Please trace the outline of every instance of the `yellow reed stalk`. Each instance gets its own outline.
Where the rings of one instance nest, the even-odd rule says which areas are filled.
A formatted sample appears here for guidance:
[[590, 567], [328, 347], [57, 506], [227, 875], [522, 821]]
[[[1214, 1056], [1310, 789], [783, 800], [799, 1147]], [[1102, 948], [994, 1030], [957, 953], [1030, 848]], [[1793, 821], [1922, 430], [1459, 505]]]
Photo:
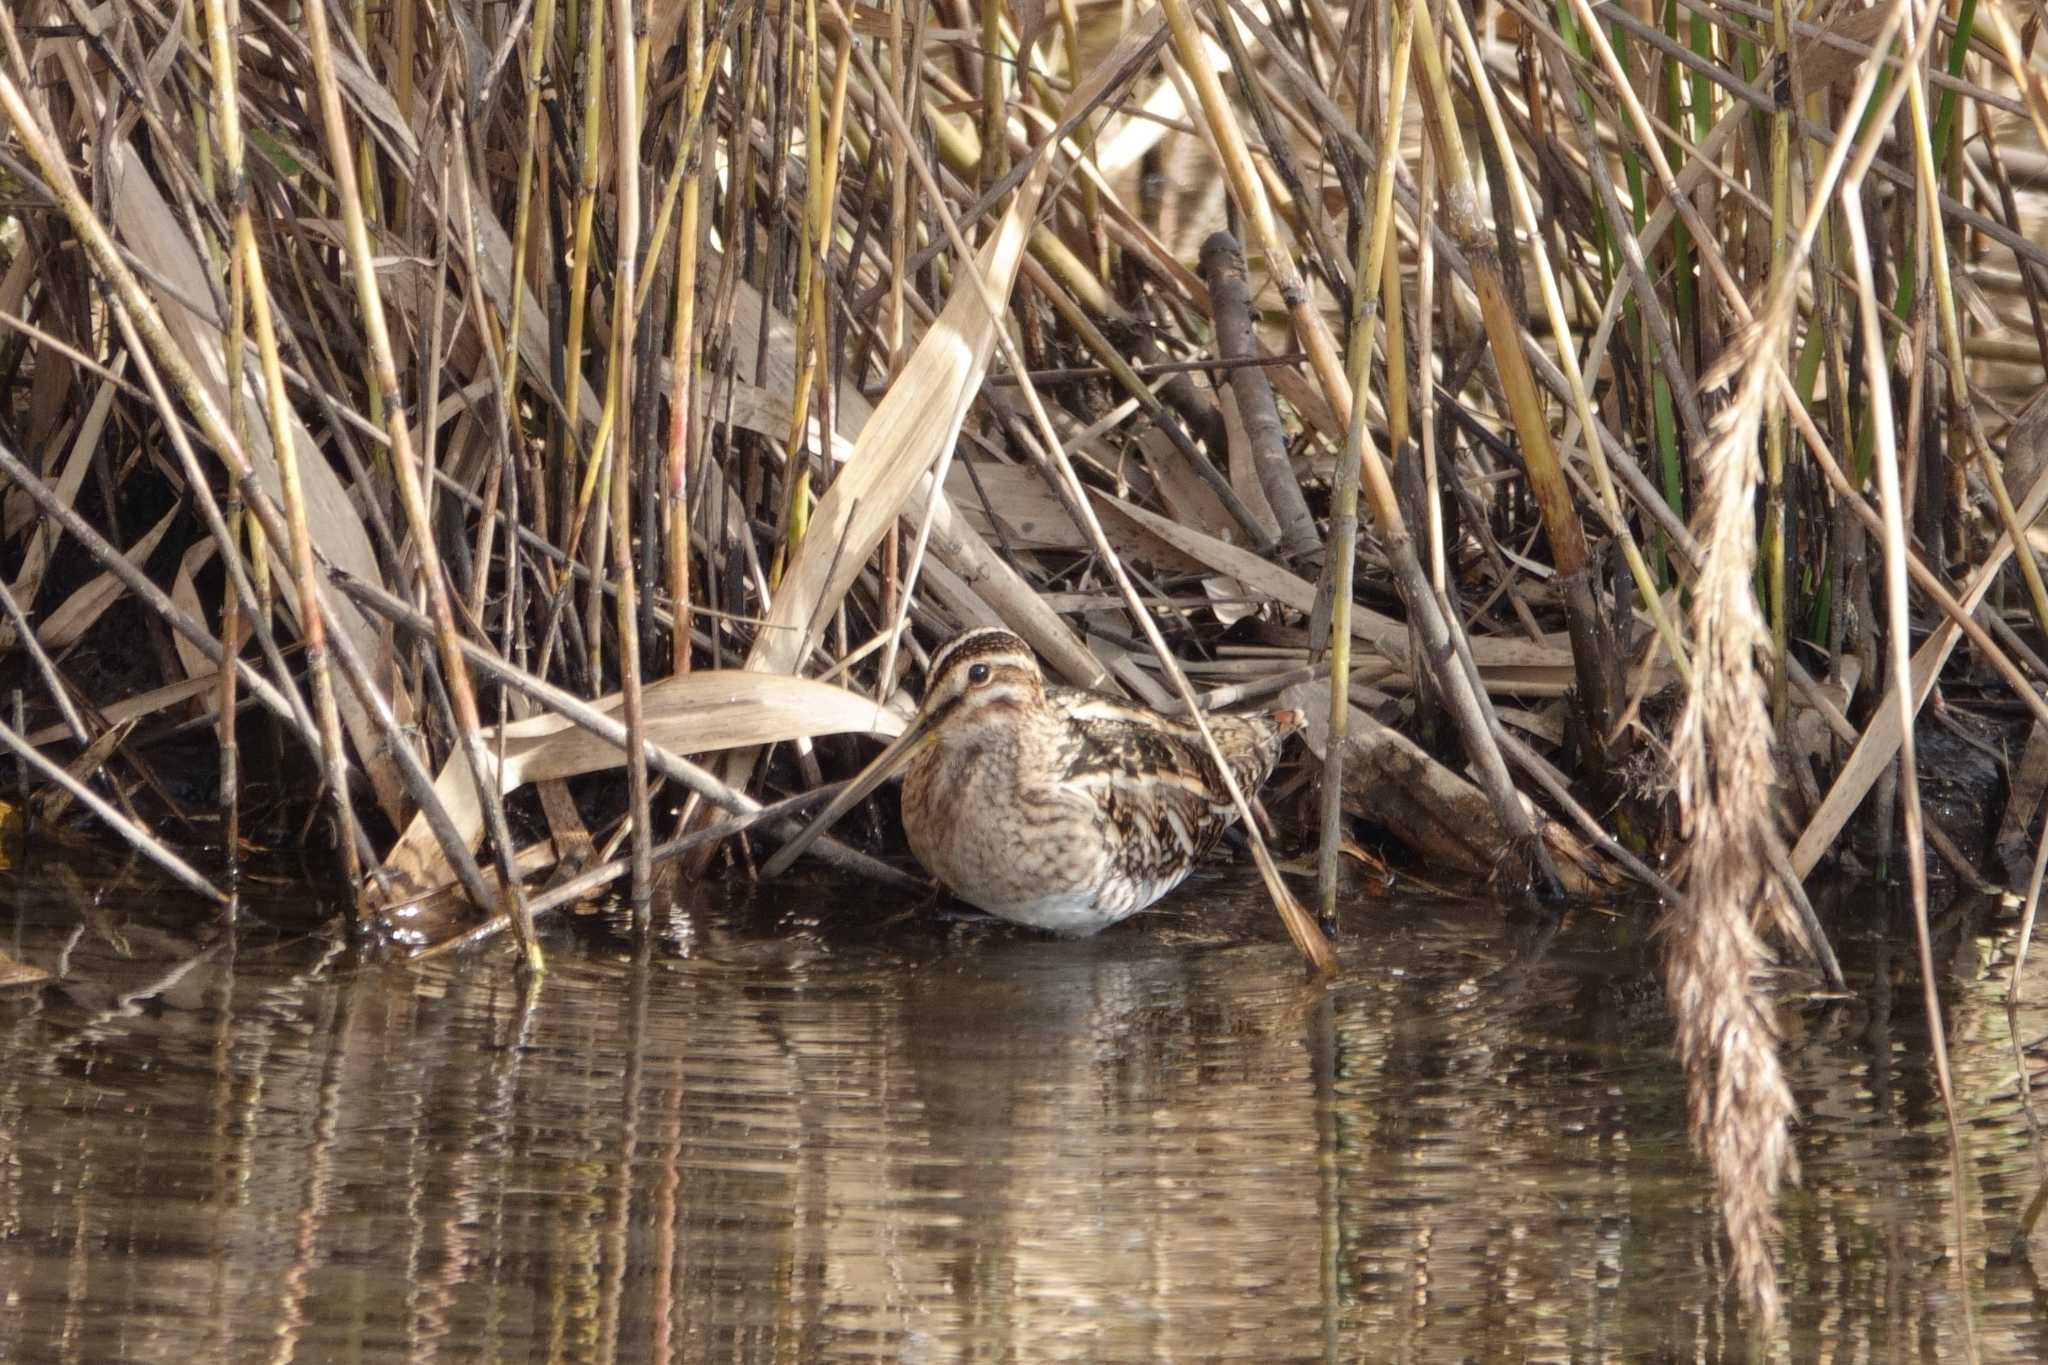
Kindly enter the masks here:
[[[221, 0], [208, 0], [208, 26], [215, 84], [217, 122], [234, 216], [232, 255], [237, 267], [230, 284], [239, 285], [237, 306], [246, 305], [255, 324], [270, 437], [279, 472], [310, 684], [321, 741], [325, 780], [336, 811], [344, 866], [352, 888], [361, 885], [362, 873], [354, 813], [348, 789], [340, 717], [328, 660], [327, 618], [321, 606], [304, 495], [264, 269], [251, 219], [234, 50]], [[230, 424], [238, 448], [247, 427], [241, 399], [242, 314], [235, 310], [229, 320]], [[233, 675], [234, 640], [224, 639], [224, 671]], [[231, 709], [220, 719], [224, 728], [234, 725]]]
[[[701, 183], [701, 172], [687, 150], [702, 148], [701, 119], [703, 104], [710, 87], [709, 75], [723, 59], [724, 39], [722, 34], [710, 38], [708, 47], [694, 38], [691, 71], [704, 73], [695, 81], [685, 72], [686, 94], [679, 130], [677, 160], [666, 183], [644, 254], [646, 259], [657, 260], [666, 248], [668, 235], [686, 186]], [[644, 311], [652, 288], [653, 274], [643, 274], [636, 290], [635, 307]], [[702, 0], [690, 0], [701, 6]]]
[[516, 179], [514, 225], [511, 244], [512, 274], [501, 367], [506, 390], [510, 393], [516, 385], [521, 314], [528, 257], [535, 160], [539, 129], [540, 91], [546, 67], [546, 51], [553, 24], [555, 0], [536, 0], [532, 21], [528, 29], [528, 52], [525, 68], [525, 119]]
[[[1665, 609], [1656, 580], [1630, 530], [1608, 464], [1570, 324], [1531, 199], [1489, 75], [1462, 9], [1448, 8], [1445, 16], [1464, 58], [1506, 174], [1507, 185], [1519, 225], [1529, 237], [1540, 290], [1557, 344], [1555, 350], [1576, 410], [1598, 492], [1641, 599], [1665, 649], [1683, 678], [1690, 668], [1681, 635]], [[1440, 79], [1428, 14], [1419, 20], [1427, 70]], [[1522, 370], [1528, 367], [1518, 345], [1513, 350]], [[1446, 127], [1446, 139], [1456, 140], [1455, 121]], [[1556, 471], [1556, 483], [1565, 484], [1561, 464]], [[1562, 554], [1557, 565], [1561, 576], [1567, 571]], [[1547, 448], [1548, 417], [1541, 420]], [[1533, 398], [1533, 375], [1528, 384]], [[1569, 518], [1577, 526], [1576, 511]], [[1603, 750], [1609, 737], [1599, 740]]]
[[[1783, 736], [1789, 707], [1789, 672], [1784, 663], [1789, 637], [1785, 568], [1786, 493], [1784, 486], [1785, 461], [1789, 435], [1789, 418], [1783, 411], [1773, 411], [1766, 429], [1765, 474], [1765, 518], [1761, 549], [1763, 556], [1773, 660], [1770, 682], [1773, 729]], [[1789, 97], [1774, 110], [1771, 122], [1770, 271], [1774, 278], [1783, 270], [1789, 236], [1792, 102]], [[1780, 55], [1792, 52], [1786, 0], [1772, 0], [1772, 46]], [[1794, 79], [1789, 70], [1784, 79]]]
[[[610, 515], [615, 530], [611, 538], [623, 717], [629, 741], [626, 747], [629, 809], [632, 825], [631, 896], [637, 917], [646, 915], [650, 894], [652, 838], [640, 659], [639, 588], [632, 547], [630, 503], [633, 463], [636, 301], [641, 227], [639, 155], [645, 35], [634, 22], [634, 0], [615, 0], [613, 77], [617, 210], [617, 262], [613, 289], [610, 404], [619, 413], [609, 467]], [[593, 597], [602, 588], [593, 575]]]
[[[482, 738], [482, 728], [473, 689], [456, 630], [446, 578], [442, 572], [416, 458], [400, 398], [395, 362], [359, 190], [355, 177], [324, 6], [316, 4], [306, 8], [309, 48], [321, 117], [343, 217], [349, 259], [377, 383], [383, 392], [391, 461], [419, 560], [442, 663], [443, 677], [459, 733], [455, 739], [468, 756], [478, 789], [484, 792], [508, 908], [528, 966], [537, 975], [546, 969], [512, 856], [513, 846]], [[305, 552], [308, 568], [302, 590], [310, 591], [310, 545]], [[263, 309], [257, 311], [259, 332], [266, 322]]]
[[667, 445], [666, 519], [668, 584], [673, 617], [671, 673], [690, 672], [690, 567], [688, 454], [695, 430], [692, 413], [696, 378], [696, 305], [703, 148], [694, 131], [714, 63], [705, 61], [704, 0], [689, 0], [685, 18], [687, 98], [676, 150], [681, 179], [672, 345], [670, 406]]
[[[1604, 760], [1617, 738], [1615, 726], [1619, 713], [1617, 661], [1608, 625], [1594, 594], [1585, 534], [1528, 360], [1519, 343], [1521, 309], [1508, 295], [1494, 240], [1483, 224], [1447, 75], [1440, 60], [1433, 25], [1425, 9], [1415, 15], [1425, 112], [1432, 143], [1438, 154], [1443, 207], [1453, 235], [1468, 258], [1495, 369], [1520, 446], [1527, 482], [1550, 540], [1572, 648], [1581, 707], [1595, 752]], [[1483, 102], [1488, 88], [1474, 51], [1465, 55]], [[1581, 386], [1577, 387], [1589, 441], [1598, 439]], [[1645, 567], [1646, 595], [1654, 602], [1657, 593]], [[1510, 187], [1517, 183], [1515, 171], [1508, 169]], [[1514, 167], [1513, 147], [1503, 159]], [[1554, 280], [1547, 295], [1555, 302]], [[1558, 348], [1569, 358], [1570, 345]], [[1561, 321], [1561, 304], [1553, 322]]]
[[[354, 154], [357, 178], [361, 188], [362, 201], [360, 207], [370, 221], [377, 222], [381, 217], [376, 161], [372, 141], [366, 137], [355, 143]], [[354, 0], [350, 7], [351, 28], [359, 50], [367, 53], [372, 49], [366, 0]], [[367, 415], [372, 423], [381, 423], [384, 419], [381, 394], [366, 361], [363, 376], [368, 403]], [[410, 8], [406, 0], [399, 0], [400, 8]], [[406, 105], [400, 105], [401, 111], [410, 112]]]
[[808, 162], [805, 214], [800, 224], [795, 297], [796, 365], [790, 422], [785, 444], [789, 459], [782, 536], [775, 549], [769, 569], [770, 588], [779, 588], [785, 563], [801, 544], [806, 530], [811, 482], [809, 464], [803, 457], [804, 429], [808, 419], [812, 372], [818, 356], [817, 336], [810, 322], [823, 285], [820, 264], [829, 245], [829, 226], [820, 223], [823, 188], [823, 114], [818, 82], [821, 69], [816, 0], [805, 0], [803, 49], [791, 59], [802, 63], [805, 110], [805, 143]]
[[[572, 390], [582, 369], [593, 246], [593, 229], [602, 125], [604, 0], [589, 0], [583, 51], [583, 102], [567, 320], [564, 343], [564, 371]], [[594, 440], [574, 511], [575, 524], [580, 528], [588, 515], [604, 450]], [[601, 581], [605, 509], [601, 507], [588, 554], [591, 583]], [[593, 677], [602, 673], [602, 633], [594, 628], [586, 631], [589, 656], [586, 663]], [[565, 474], [571, 466], [575, 445], [573, 430], [565, 432], [563, 447], [556, 453]], [[586, 616], [594, 625], [598, 604], [586, 603]], [[573, 429], [578, 416], [572, 404], [569, 413], [569, 427]], [[607, 390], [607, 418], [611, 407]], [[581, 537], [571, 536], [573, 546]]]
[[[224, 573], [221, 637], [224, 656], [216, 699], [216, 718], [221, 767], [220, 783], [223, 806], [223, 850], [231, 881], [238, 873], [240, 836], [240, 760], [236, 720], [238, 673], [231, 661], [240, 656], [242, 604], [233, 572]], [[224, 355], [230, 426], [237, 442], [246, 445], [247, 427], [243, 372], [247, 308], [244, 260], [240, 252], [208, 240], [225, 259], [228, 281]], [[215, 97], [232, 100], [232, 53], [225, 37], [229, 27], [222, 0], [208, 0], [208, 39], [218, 44], [210, 50], [217, 62], [226, 49], [230, 62], [228, 82], [215, 81]], [[209, 195], [215, 194], [208, 110], [203, 99], [194, 98], [202, 181]], [[227, 519], [230, 543], [222, 548], [223, 557], [237, 552], [245, 519], [239, 484], [229, 479]], [[198, 48], [198, 9], [188, 6], [184, 17], [189, 45]], [[237, 205], [245, 203], [247, 187], [239, 165], [234, 169]], [[234, 134], [222, 133], [224, 147], [231, 135], [239, 158], [241, 143], [237, 114], [231, 108], [228, 118], [237, 122]]]
[[[1366, 404], [1358, 402], [1351, 411], [1333, 495], [1328, 569], [1332, 604], [1329, 655], [1328, 737], [1325, 745], [1319, 816], [1318, 894], [1325, 921], [1335, 916], [1343, 825], [1342, 780], [1349, 735], [1349, 681], [1360, 480], [1372, 439], [1365, 421]], [[1388, 247], [1392, 236], [1394, 175], [1413, 52], [1414, 22], [1410, 7], [1403, 7], [1394, 17], [1388, 93], [1383, 111], [1370, 228], [1359, 240], [1350, 378], [1355, 393], [1368, 383], [1382, 288], [1392, 286], [1393, 316], [1399, 315], [1398, 258]], [[1395, 404], [1393, 378], [1404, 369], [1391, 325], [1387, 353], [1389, 421], [1396, 421], [1393, 449], [1400, 450], [1406, 403]]]

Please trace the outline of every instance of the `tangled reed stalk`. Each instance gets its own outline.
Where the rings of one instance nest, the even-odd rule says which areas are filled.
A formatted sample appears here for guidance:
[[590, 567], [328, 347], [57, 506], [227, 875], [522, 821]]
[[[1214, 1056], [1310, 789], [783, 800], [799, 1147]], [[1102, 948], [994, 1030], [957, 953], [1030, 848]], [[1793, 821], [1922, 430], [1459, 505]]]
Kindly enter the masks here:
[[[1058, 676], [1169, 709], [1284, 700], [1321, 718], [1315, 758], [1270, 801], [1284, 837], [1316, 823], [1324, 918], [1344, 923], [1341, 853], [1370, 828], [1435, 871], [1599, 896], [1633, 880], [1673, 903], [1666, 966], [1698, 1139], [1722, 1190], [1742, 1295], [1772, 1320], [1771, 1205], [1793, 1163], [1762, 966], [1769, 934], [1832, 962], [1797, 887], [1883, 799], [1917, 711], [1947, 671], [2042, 723], [2048, 599], [2028, 530], [2048, 505], [2048, 398], [2047, 97], [2039, 14], [2007, 0], [1806, 9], [1741, 0], [1428, 7], [1206, 0], [846, 5], [840, 0], [536, 0], [514, 5], [203, 0], [186, 7], [27, 0], [0, 13], [0, 738], [52, 813], [79, 803], [206, 898], [228, 899], [245, 856], [303, 845], [355, 891], [363, 930], [447, 888], [492, 918], [450, 926], [442, 952], [509, 928], [538, 966], [532, 918], [620, 877], [643, 906], [666, 878], [745, 874], [866, 751], [851, 737], [895, 734], [926, 652], [954, 629], [1003, 622]], [[1255, 834], [1253, 847], [1294, 940], [1321, 967], [1331, 950]], [[848, 835], [816, 851], [879, 884], [915, 884]], [[1652, 864], [1686, 851], [1681, 898]], [[1932, 626], [1902, 666], [1906, 610]]]

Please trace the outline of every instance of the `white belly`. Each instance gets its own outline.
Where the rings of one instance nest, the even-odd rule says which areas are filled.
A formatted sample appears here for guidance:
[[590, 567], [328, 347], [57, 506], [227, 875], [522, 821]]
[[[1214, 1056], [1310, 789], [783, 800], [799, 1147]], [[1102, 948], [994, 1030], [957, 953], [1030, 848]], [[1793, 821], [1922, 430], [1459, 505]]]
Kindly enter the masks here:
[[956, 883], [939, 871], [940, 880], [961, 899], [997, 917], [1018, 924], [1070, 937], [1088, 937], [1150, 906], [1184, 880], [1185, 873], [1141, 884], [1119, 883], [1109, 886], [1042, 887], [1031, 891], [1009, 886], [998, 892], [994, 888], [974, 885], [965, 878]]

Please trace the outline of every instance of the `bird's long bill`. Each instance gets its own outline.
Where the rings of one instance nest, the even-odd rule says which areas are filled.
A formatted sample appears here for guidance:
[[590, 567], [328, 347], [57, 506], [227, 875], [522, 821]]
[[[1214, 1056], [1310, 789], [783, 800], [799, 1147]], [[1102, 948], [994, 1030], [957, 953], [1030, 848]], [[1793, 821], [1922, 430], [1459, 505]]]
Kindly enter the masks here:
[[920, 743], [929, 736], [931, 728], [929, 719], [921, 713], [910, 724], [908, 728], [859, 774], [793, 839], [782, 847], [762, 868], [761, 874], [765, 879], [777, 876], [850, 810], [869, 795], [911, 756]]

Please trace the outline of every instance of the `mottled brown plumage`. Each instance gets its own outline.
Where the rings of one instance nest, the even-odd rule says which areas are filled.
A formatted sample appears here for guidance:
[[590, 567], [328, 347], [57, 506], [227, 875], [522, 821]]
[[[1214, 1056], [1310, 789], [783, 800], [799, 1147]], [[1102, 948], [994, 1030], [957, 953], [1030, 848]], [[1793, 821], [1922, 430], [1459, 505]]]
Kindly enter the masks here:
[[[1178, 885], [1236, 816], [1212, 757], [1193, 723], [1081, 690], [1047, 686], [1029, 646], [1008, 630], [981, 629], [958, 636], [935, 655], [920, 712], [901, 738], [828, 809], [812, 829], [821, 829], [908, 759], [902, 803], [904, 825], [917, 858], [954, 894], [1001, 918], [1066, 934], [1090, 934], [1145, 907]], [[1210, 729], [1242, 790], [1249, 796], [1271, 772], [1285, 738], [1303, 724], [1300, 712], [1280, 711], [1261, 715], [1207, 717]]]

